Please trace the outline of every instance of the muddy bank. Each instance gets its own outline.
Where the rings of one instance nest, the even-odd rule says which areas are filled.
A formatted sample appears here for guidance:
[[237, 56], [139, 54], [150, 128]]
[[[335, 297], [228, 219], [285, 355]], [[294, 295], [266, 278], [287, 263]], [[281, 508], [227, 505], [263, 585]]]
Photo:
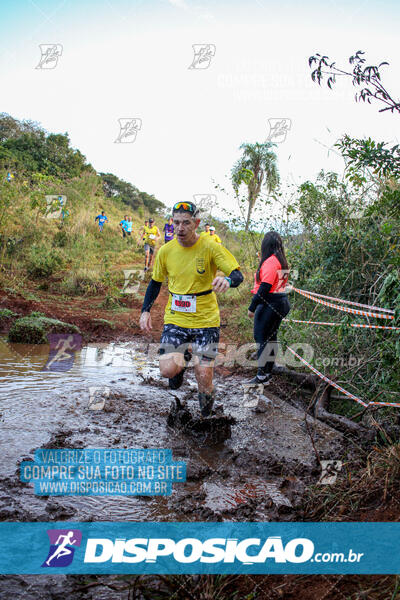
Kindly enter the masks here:
[[[304, 496], [321, 475], [315, 452], [322, 459], [345, 459], [353, 448], [342, 434], [310, 417], [293, 405], [297, 402], [296, 393], [284, 387], [278, 379], [264, 390], [270, 402], [264, 412], [255, 412], [243, 390], [244, 377], [238, 376], [225, 377], [218, 371], [215, 380], [217, 413], [232, 419], [230, 437], [222, 443], [214, 444], [169, 426], [167, 422], [171, 407], [179, 399], [195, 418], [199, 417], [197, 390], [192, 367], [188, 369], [182, 389], [172, 392], [167, 388], [167, 380], [160, 378], [157, 361], [143, 354], [143, 345], [135, 343], [88, 344], [76, 354], [72, 368], [66, 372], [45, 371], [49, 350], [48, 345], [32, 346], [7, 343], [4, 338], [0, 344], [0, 375], [3, 381], [0, 409], [1, 428], [0, 433], [0, 518], [4, 521], [221, 521], [303, 521], [301, 507]], [[184, 460], [187, 465], [187, 482], [173, 484], [173, 494], [166, 497], [62, 497], [35, 496], [32, 484], [20, 483], [18, 466], [22, 460], [32, 460], [34, 451], [39, 448], [171, 448], [174, 460]], [[0, 588], [11, 598], [116, 598], [115, 589], [107, 587], [82, 589], [83, 579], [73, 576], [8, 576], [0, 580]], [[98, 387], [104, 401], [103, 410], [91, 410], [89, 406], [92, 387]]]
[[[24, 347], [3, 343], [3, 360], [4, 394], [0, 409], [2, 424], [0, 443], [2, 449], [0, 515], [3, 520], [41, 521], [63, 519], [82, 521], [107, 519], [112, 520], [256, 520], [297, 519], [296, 509], [308, 485], [316, 481], [320, 473], [314, 447], [322, 459], [343, 457], [347, 443], [341, 434], [309, 417], [267, 389], [272, 405], [265, 413], [257, 413], [245, 406], [241, 378], [216, 376], [217, 403], [226, 415], [234, 419], [230, 438], [218, 445], [202, 444], [200, 439], [168, 426], [167, 420], [171, 405], [178, 398], [185, 403], [192, 414], [199, 416], [196, 386], [192, 370], [188, 370], [185, 383], [180, 390], [172, 392], [167, 388], [167, 382], [159, 377], [156, 358], [150, 363], [135, 344], [84, 347], [71, 370], [63, 373], [41, 371], [47, 359], [45, 346], [33, 347], [24, 356]], [[174, 460], [187, 461], [187, 481], [183, 484], [174, 484], [173, 496], [161, 498], [128, 497], [124, 498], [68, 497], [46, 498], [34, 496], [32, 486], [19, 482], [18, 465], [21, 460], [33, 459], [34, 449], [41, 448], [172, 448]], [[102, 411], [88, 409], [91, 386], [110, 389]]]

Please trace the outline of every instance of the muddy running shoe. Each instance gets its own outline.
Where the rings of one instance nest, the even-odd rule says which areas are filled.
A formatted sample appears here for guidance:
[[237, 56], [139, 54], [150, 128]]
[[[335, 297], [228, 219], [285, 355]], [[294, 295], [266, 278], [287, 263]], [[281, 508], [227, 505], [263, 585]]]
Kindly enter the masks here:
[[273, 375], [269, 374], [261, 374], [257, 373], [257, 374], [254, 378], [249, 381], [250, 384], [262, 384], [267, 385], [270, 381]]
[[214, 402], [214, 393], [208, 394], [204, 392], [199, 392], [199, 401], [200, 409], [202, 417], [206, 417], [210, 416]]
[[[169, 378], [169, 388], [173, 390], [177, 390], [181, 387], [183, 382], [184, 374], [186, 367], [184, 367], [179, 373], [172, 378]], [[192, 358], [192, 354], [191, 353], [187, 348], [184, 353], [184, 358], [187, 364], [188, 363], [189, 363]]]

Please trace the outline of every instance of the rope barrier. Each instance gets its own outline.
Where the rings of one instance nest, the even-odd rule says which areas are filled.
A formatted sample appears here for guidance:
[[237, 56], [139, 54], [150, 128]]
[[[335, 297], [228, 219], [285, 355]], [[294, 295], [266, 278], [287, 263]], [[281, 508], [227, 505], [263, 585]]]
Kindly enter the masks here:
[[303, 296], [308, 298], [320, 304], [346, 312], [363, 316], [367, 316], [377, 318], [387, 319], [394, 320], [394, 315], [380, 314], [353, 309], [349, 308], [326, 302], [320, 299], [315, 297], [311, 294], [302, 290], [293, 287], [293, 290], [297, 292]]
[[321, 373], [307, 361], [298, 354], [292, 348], [288, 347], [288, 350], [303, 363], [318, 376], [324, 381], [328, 383], [340, 391], [346, 396], [354, 400], [358, 403], [365, 407], [372, 405], [388, 406], [393, 407], [400, 407], [400, 403], [396, 403], [379, 401], [372, 401], [367, 403], [353, 394], [349, 392], [343, 388]]
[[[387, 312], [393, 314], [396, 312], [390, 309], [382, 308], [370, 305], [367, 305], [355, 302], [334, 297], [327, 296], [313, 292], [304, 290], [300, 290], [317, 297], [323, 298], [328, 300], [332, 300], [343, 303], [343, 304], [347, 304], [379, 311], [383, 312]], [[301, 291], [295, 288], [293, 288], [297, 291]]]

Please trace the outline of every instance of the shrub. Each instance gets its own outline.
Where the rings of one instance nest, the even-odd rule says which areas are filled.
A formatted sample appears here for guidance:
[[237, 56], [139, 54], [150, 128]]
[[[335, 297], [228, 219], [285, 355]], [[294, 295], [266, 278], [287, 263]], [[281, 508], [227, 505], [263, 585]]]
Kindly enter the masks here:
[[38, 316], [42, 313], [32, 313], [31, 315], [17, 319], [13, 324], [8, 335], [8, 341], [16, 343], [41, 344], [48, 343], [47, 333], [75, 333], [79, 334], [80, 330], [77, 326], [54, 319], [49, 318], [42, 316]]
[[55, 251], [51, 251], [46, 248], [41, 248], [37, 246], [33, 246], [28, 256], [26, 268], [29, 275], [33, 278], [40, 278], [49, 277], [55, 270], [61, 266], [63, 261], [61, 256]]

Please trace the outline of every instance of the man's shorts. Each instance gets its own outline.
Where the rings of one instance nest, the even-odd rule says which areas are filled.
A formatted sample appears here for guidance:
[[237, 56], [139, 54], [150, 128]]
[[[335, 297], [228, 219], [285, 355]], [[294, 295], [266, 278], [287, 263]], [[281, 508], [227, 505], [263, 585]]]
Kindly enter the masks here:
[[194, 328], [186, 328], [171, 324], [165, 324], [163, 330], [160, 341], [159, 355], [174, 352], [179, 352], [183, 354], [191, 344], [193, 355], [207, 362], [215, 360], [218, 350], [218, 346], [220, 334], [220, 327]]
[[145, 242], [144, 247], [145, 252], [150, 252], [150, 254], [154, 254], [154, 246], [149, 245], [151, 244], [146, 243]]

